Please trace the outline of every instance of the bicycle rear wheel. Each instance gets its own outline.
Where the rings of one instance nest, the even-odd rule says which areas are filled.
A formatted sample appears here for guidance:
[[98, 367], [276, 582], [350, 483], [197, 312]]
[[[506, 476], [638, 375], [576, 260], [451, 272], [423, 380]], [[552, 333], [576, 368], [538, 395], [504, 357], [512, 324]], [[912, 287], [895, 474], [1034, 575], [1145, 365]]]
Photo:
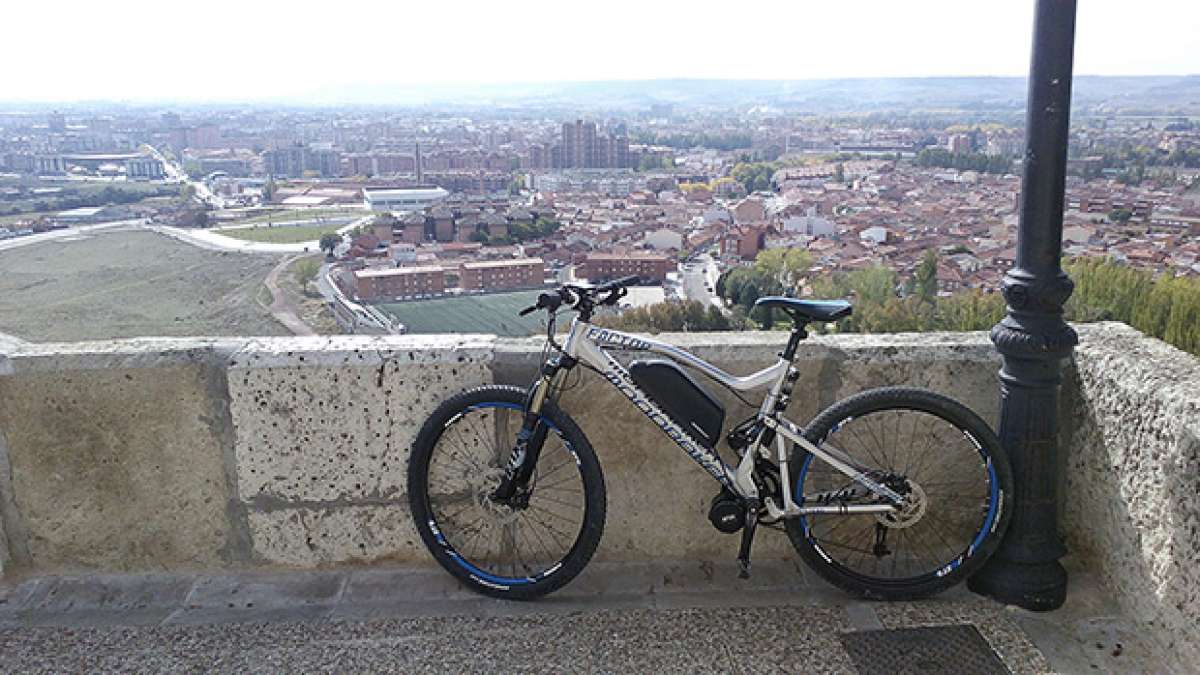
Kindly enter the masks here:
[[526, 391], [511, 386], [486, 386], [466, 392], [444, 402], [424, 424], [413, 447], [408, 474], [409, 501], [417, 531], [439, 564], [473, 590], [489, 596], [526, 600], [542, 596], [564, 586], [586, 566], [600, 542], [605, 516], [605, 485], [593, 448], [576, 424], [551, 403], [544, 404], [541, 420], [548, 432], [526, 494], [520, 500], [501, 503], [493, 498], [523, 422]]
[[[1007, 456], [987, 424], [960, 403], [929, 391], [907, 388], [884, 388], [864, 392], [829, 407], [804, 430], [805, 439], [819, 446], [832, 446], [853, 458], [872, 478], [907, 496], [904, 509], [894, 514], [813, 514], [787, 520], [786, 526], [791, 541], [806, 563], [826, 580], [857, 595], [882, 599], [910, 599], [928, 596], [950, 587], [976, 572], [998, 546], [1011, 512], [1012, 476]], [[882, 501], [839, 471], [797, 446], [790, 463], [796, 504], [870, 504]]]

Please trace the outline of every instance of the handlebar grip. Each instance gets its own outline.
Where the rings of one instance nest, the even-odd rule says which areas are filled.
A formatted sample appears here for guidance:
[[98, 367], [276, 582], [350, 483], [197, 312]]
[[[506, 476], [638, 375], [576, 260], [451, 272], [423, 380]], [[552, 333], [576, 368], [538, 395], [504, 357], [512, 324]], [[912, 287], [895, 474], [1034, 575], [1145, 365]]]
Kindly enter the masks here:
[[541, 309], [545, 309], [556, 310], [563, 302], [562, 297], [557, 293], [541, 292], [538, 297], [537, 303], [533, 306], [521, 310], [517, 315], [524, 316]]

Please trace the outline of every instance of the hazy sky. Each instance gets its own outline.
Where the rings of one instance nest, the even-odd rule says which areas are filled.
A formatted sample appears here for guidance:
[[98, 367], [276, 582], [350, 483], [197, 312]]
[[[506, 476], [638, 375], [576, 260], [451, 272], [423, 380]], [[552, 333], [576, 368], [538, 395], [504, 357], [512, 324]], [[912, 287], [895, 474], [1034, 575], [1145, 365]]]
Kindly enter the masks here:
[[[124, 0], [6, 0], [1, 11], [5, 65], [0, 70], [0, 100], [244, 100], [303, 96], [306, 92], [363, 85], [686, 78], [806, 79], [811, 78], [961, 75], [1026, 75], [1028, 68], [1033, 0], [769, 0], [765, 1], [571, 0], [463, 0], [321, 1], [203, 0], [188, 2]], [[1200, 3], [1182, 0], [1079, 0], [1076, 52], [1077, 74], [1200, 74]]]

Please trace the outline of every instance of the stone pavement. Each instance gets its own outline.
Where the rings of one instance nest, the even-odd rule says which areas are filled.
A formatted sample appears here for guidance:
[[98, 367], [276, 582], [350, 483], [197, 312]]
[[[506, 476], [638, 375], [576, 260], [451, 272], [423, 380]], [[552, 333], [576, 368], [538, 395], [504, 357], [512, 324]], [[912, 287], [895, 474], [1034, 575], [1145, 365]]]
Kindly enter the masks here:
[[860, 668], [844, 648], [843, 636], [865, 631], [965, 624], [974, 626], [1012, 673], [1079, 672], [1164, 672], [1154, 658], [1154, 648], [1104, 603], [1102, 590], [1077, 574], [1067, 609], [1041, 616], [1001, 606], [957, 588], [931, 601], [889, 604], [858, 602], [825, 585], [795, 562], [762, 560], [748, 582], [736, 581], [734, 566], [720, 563], [594, 564], [563, 591], [539, 602], [520, 603], [480, 598], [463, 589], [447, 575], [427, 567], [210, 575], [119, 575], [35, 578], [0, 589], [0, 670], [6, 673], [63, 672], [461, 672], [465, 671], [622, 672], [962, 673], [958, 663], [879, 662], [879, 669]]

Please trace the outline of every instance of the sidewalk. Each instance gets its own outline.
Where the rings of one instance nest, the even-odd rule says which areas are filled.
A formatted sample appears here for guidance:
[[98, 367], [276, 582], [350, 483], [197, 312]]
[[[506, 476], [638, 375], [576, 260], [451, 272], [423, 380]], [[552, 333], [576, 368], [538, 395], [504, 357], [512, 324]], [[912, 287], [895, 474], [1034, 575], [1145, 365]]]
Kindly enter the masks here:
[[[449, 672], [516, 670], [540, 672], [617, 672], [966, 673], [976, 657], [991, 658], [1012, 673], [1077, 672], [1159, 672], [1151, 652], [1117, 616], [1105, 612], [1101, 590], [1078, 578], [1066, 610], [1040, 616], [1003, 607], [957, 588], [929, 602], [889, 604], [858, 602], [827, 586], [791, 561], [761, 561], [749, 582], [736, 581], [734, 566], [701, 562], [653, 565], [594, 564], [563, 591], [539, 602], [519, 603], [481, 598], [459, 587], [449, 576], [428, 567], [187, 576], [139, 575], [36, 578], [0, 591], [0, 647], [5, 672]], [[959, 636], [978, 641], [983, 653], [954, 652], [956, 636], [932, 635], [936, 659], [916, 646], [923, 633], [894, 630], [953, 625]], [[870, 646], [881, 638], [892, 638], [889, 650]]]

